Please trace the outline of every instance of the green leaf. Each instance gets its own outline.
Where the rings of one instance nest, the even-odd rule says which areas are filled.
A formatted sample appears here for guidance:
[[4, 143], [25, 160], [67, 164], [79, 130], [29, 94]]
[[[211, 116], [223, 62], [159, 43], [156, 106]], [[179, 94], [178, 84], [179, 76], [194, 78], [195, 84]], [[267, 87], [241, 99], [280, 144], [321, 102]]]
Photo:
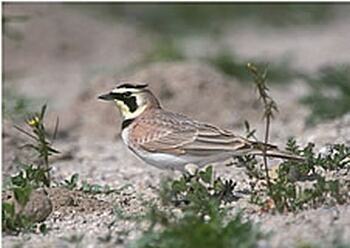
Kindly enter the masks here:
[[70, 184], [73, 185], [77, 185], [77, 183], [79, 179], [79, 175], [80, 174], [77, 173], [73, 174], [70, 180]]
[[43, 120], [47, 107], [47, 106], [45, 103], [42, 107], [41, 112], [39, 116], [39, 119], [42, 120]]
[[2, 211], [4, 216], [2, 217], [13, 217], [15, 214], [15, 208], [13, 203], [11, 203], [3, 202], [2, 205]]
[[17, 200], [20, 205], [25, 206], [27, 203], [30, 197], [30, 195], [32, 191], [32, 187], [28, 184], [24, 187], [17, 187], [13, 189], [15, 198]]
[[172, 183], [172, 190], [176, 192], [176, 193], [181, 192], [187, 191], [186, 190], [186, 183], [183, 179], [182, 177], [182, 179], [175, 181]]
[[210, 184], [213, 176], [213, 170], [212, 166], [208, 166], [205, 170], [206, 171], [200, 171], [199, 174], [200, 178], [206, 183]]
[[48, 233], [48, 229], [46, 225], [47, 224], [42, 223], [42, 225], [41, 223], [39, 227], [40, 233], [43, 233], [41, 234], [46, 235]]
[[26, 179], [23, 171], [21, 171], [17, 174], [19, 175], [13, 176], [11, 177], [11, 181], [12, 185], [20, 187], [26, 185], [27, 181], [27, 179]]
[[56, 154], [61, 153], [59, 151], [53, 148], [48, 146], [47, 148], [48, 150], [49, 151]]

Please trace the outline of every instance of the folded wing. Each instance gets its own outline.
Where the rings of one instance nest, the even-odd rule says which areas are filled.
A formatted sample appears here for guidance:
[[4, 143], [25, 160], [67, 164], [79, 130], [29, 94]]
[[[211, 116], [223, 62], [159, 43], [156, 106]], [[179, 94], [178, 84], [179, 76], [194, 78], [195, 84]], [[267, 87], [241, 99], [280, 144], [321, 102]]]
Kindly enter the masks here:
[[146, 118], [139, 121], [140, 125], [134, 127], [134, 131], [148, 135], [134, 135], [134, 137], [143, 137], [142, 140], [137, 140], [141, 147], [150, 152], [163, 152], [177, 154], [189, 154], [201, 156], [208, 156], [222, 152], [228, 152], [239, 155], [244, 151], [248, 151], [253, 148], [252, 143], [244, 138], [235, 135], [229, 131], [223, 130], [209, 124], [193, 121], [182, 115], [171, 113], [164, 113], [160, 116], [156, 116], [155, 118]]

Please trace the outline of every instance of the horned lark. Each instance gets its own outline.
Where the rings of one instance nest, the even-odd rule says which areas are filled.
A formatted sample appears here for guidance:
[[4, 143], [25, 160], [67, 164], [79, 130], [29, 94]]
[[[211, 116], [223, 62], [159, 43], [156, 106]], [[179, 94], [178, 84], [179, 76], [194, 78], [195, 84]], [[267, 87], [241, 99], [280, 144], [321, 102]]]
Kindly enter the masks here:
[[181, 114], [166, 111], [161, 106], [158, 100], [145, 84], [137, 84], [124, 83], [119, 85], [108, 93], [97, 97], [100, 99], [114, 102], [120, 111], [123, 118], [122, 127], [122, 138], [125, 144], [140, 158], [149, 164], [153, 165], [161, 169], [170, 168], [178, 170], [183, 170], [186, 164], [193, 163], [200, 167], [210, 163], [222, 161], [232, 157], [250, 154], [262, 155], [262, 147], [266, 147], [266, 156], [287, 159], [301, 159], [293, 154], [280, 150], [274, 145], [265, 145], [261, 143], [249, 140], [239, 136], [235, 135], [232, 131], [221, 129], [213, 125], [193, 120]]

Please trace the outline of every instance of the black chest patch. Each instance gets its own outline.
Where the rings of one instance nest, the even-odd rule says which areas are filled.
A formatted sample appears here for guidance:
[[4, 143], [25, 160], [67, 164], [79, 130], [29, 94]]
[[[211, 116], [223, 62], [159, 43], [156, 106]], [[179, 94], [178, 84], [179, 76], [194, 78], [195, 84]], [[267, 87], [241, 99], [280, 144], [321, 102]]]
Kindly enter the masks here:
[[123, 121], [122, 124], [122, 131], [125, 127], [126, 129], [131, 123], [132, 125], [132, 122], [136, 119], [127, 119]]

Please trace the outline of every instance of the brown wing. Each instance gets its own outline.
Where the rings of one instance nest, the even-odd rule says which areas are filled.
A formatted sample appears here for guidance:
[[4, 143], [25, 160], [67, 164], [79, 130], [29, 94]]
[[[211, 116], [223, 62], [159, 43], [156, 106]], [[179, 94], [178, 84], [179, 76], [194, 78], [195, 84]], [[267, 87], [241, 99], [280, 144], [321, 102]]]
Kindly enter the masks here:
[[186, 152], [180, 148], [186, 144], [191, 142], [195, 139], [196, 133], [196, 129], [192, 126], [183, 124], [186, 120], [182, 118], [179, 118], [176, 114], [164, 112], [162, 113], [157, 112], [153, 112], [148, 115], [141, 117], [137, 122], [132, 128], [130, 137], [135, 137], [133, 141], [144, 149], [150, 152], [164, 152], [178, 154], [182, 154]]
[[226, 152], [239, 153], [244, 150], [248, 150], [252, 149], [252, 143], [249, 141], [239, 136], [234, 135], [232, 132], [218, 128], [209, 124], [195, 122], [196, 127], [198, 132], [194, 142], [187, 144], [183, 147], [188, 153], [201, 155], [202, 156], [220, 152]]
[[152, 152], [164, 152], [176, 154], [189, 154], [205, 156], [220, 152], [230, 151], [235, 152], [241, 150], [251, 149], [251, 142], [238, 136], [235, 136], [232, 132], [220, 129], [212, 125], [193, 121], [183, 115], [167, 112], [160, 113], [153, 113], [152, 117], [141, 118], [133, 128], [133, 137], [140, 137], [135, 140], [143, 149]]

